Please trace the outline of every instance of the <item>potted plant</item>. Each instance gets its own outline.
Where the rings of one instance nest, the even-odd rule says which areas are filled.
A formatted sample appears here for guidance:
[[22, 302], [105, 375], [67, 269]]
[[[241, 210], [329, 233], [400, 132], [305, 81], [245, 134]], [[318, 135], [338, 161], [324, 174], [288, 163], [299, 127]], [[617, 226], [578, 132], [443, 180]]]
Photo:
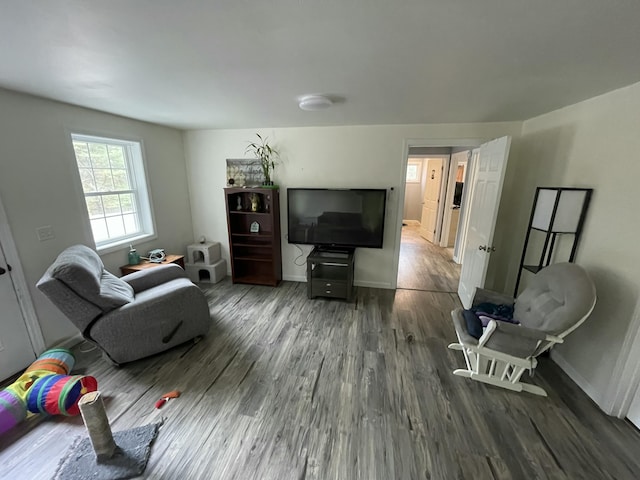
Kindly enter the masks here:
[[249, 143], [244, 153], [252, 153], [259, 161], [264, 177], [263, 186], [274, 186], [271, 176], [275, 166], [275, 160], [279, 157], [279, 153], [274, 147], [270, 146], [266, 137], [263, 138], [260, 134], [256, 133], [258, 141]]

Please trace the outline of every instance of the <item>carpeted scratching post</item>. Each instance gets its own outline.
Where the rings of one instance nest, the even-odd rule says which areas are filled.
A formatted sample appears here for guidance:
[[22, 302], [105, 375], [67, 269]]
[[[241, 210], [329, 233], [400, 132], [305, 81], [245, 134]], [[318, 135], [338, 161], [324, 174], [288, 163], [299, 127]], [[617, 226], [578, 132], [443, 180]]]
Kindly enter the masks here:
[[156, 437], [161, 423], [150, 424], [128, 430], [112, 433], [104, 407], [100, 392], [96, 391], [84, 395], [78, 404], [84, 421], [89, 434], [89, 438], [76, 437], [64, 458], [60, 462], [54, 478], [60, 480], [79, 480], [83, 479], [102, 480], [124, 480], [140, 476], [145, 471], [150, 452], [152, 443]]
[[116, 452], [117, 447], [114, 441], [112, 433], [106, 413], [100, 392], [96, 391], [84, 395], [78, 403], [83, 420], [88, 431], [91, 443], [95, 452], [97, 462], [100, 463], [112, 458]]

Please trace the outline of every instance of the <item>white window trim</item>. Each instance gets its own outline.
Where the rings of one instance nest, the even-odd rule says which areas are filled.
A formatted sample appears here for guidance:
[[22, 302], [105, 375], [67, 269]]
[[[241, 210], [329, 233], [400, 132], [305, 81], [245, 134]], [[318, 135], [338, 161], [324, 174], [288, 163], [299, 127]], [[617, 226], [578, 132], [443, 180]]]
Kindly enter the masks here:
[[[146, 173], [146, 165], [144, 149], [144, 145], [141, 139], [131, 139], [121, 136], [108, 137], [87, 133], [77, 133], [71, 132], [71, 150], [74, 156], [74, 167], [78, 180], [79, 187], [85, 212], [85, 221], [97, 251], [102, 254], [114, 252], [126, 245], [135, 245], [144, 241], [150, 241], [156, 239], [157, 235], [152, 201]], [[139, 218], [143, 232], [133, 235], [96, 243], [94, 238], [89, 215], [86, 205], [86, 197], [81, 181], [73, 146], [75, 140], [79, 141], [120, 145], [126, 148], [131, 159], [127, 164], [137, 189], [137, 195]]]

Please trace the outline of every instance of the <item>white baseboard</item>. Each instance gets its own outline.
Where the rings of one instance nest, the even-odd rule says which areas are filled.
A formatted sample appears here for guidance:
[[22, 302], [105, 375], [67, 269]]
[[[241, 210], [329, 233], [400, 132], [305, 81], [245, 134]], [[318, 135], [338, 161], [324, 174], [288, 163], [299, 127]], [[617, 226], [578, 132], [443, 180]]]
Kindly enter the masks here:
[[283, 280], [287, 281], [300, 282], [306, 283], [306, 276], [304, 275], [283, 275]]
[[354, 282], [354, 286], [371, 288], [384, 289], [393, 289], [393, 288], [390, 283], [386, 282], [369, 282], [357, 281], [359, 282]]
[[[373, 288], [386, 289], [393, 289], [390, 283], [376, 282], [364, 282], [358, 281], [360, 282], [354, 282], [354, 286]], [[283, 275], [283, 280], [288, 281], [307, 283], [306, 276], [300, 275]]]
[[550, 356], [553, 361], [589, 396], [600, 408], [604, 410], [602, 403], [602, 395], [580, 374], [573, 367], [557, 350], [553, 349]]
[[76, 345], [77, 345], [85, 340], [80, 333], [62, 340], [56, 343], [52, 348], [63, 348], [70, 349]]
[[421, 224], [420, 221], [416, 220], [413, 220], [403, 219], [403, 223], [407, 225], [413, 225], [418, 226]]

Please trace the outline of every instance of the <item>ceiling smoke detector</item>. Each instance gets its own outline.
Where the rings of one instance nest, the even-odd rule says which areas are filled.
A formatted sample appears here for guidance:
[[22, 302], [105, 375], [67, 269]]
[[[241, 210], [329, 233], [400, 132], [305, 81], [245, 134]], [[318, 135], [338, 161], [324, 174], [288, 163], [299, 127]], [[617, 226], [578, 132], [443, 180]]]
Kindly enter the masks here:
[[299, 106], [301, 110], [311, 111], [320, 110], [328, 108], [333, 105], [333, 101], [329, 98], [325, 96], [319, 95], [307, 95], [300, 98], [299, 102]]

